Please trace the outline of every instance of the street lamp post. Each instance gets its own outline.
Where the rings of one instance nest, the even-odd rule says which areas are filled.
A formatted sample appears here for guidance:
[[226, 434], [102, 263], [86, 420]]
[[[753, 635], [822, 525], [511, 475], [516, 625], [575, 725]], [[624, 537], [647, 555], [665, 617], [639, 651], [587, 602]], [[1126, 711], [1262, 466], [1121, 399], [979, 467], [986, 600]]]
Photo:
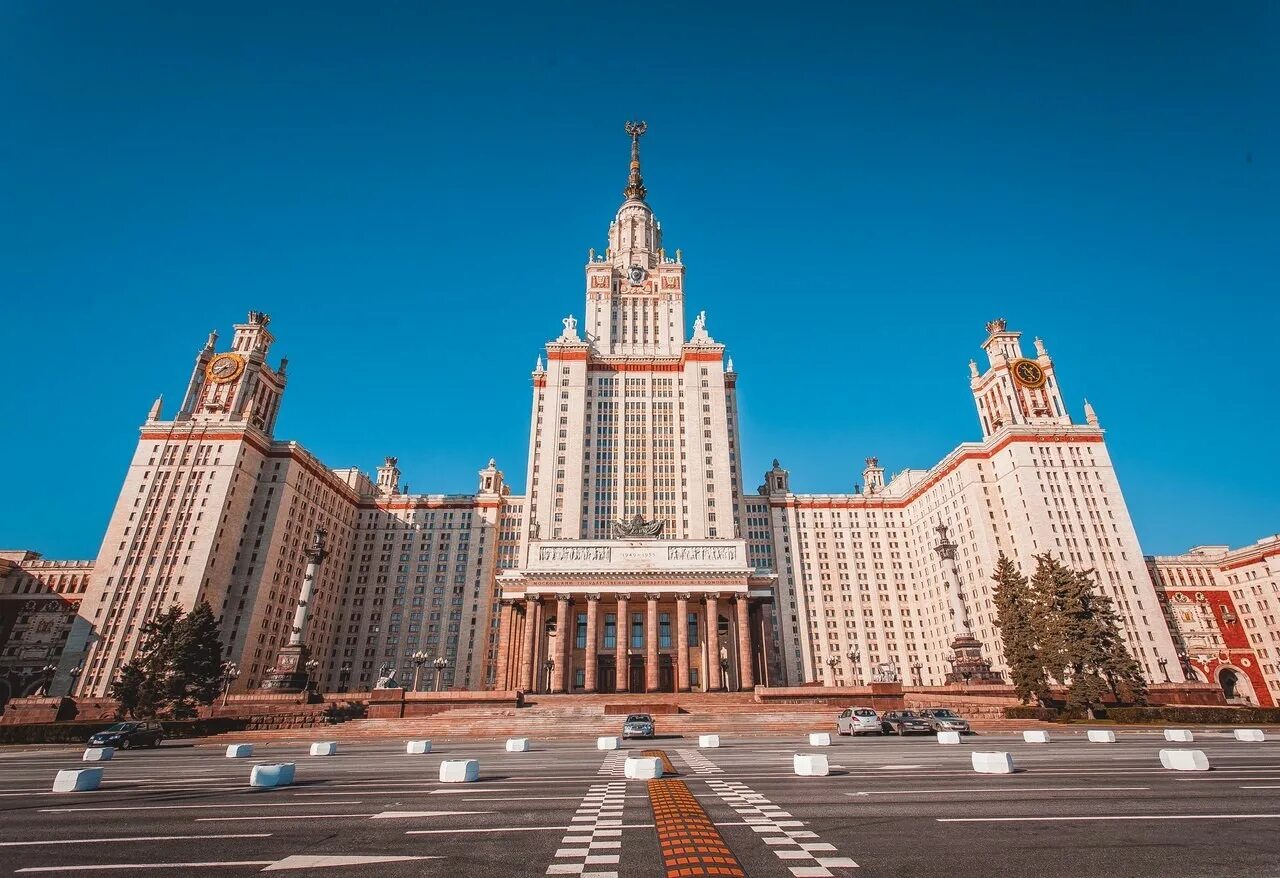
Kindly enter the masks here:
[[442, 678], [444, 670], [448, 667], [448, 659], [442, 656], [438, 656], [432, 663], [436, 673], [436, 680], [435, 691], [441, 691], [442, 685]]
[[421, 668], [429, 660], [429, 654], [419, 649], [412, 654], [411, 659], [414, 665], [414, 673], [412, 691], [419, 691], [419, 679]]
[[1164, 682], [1168, 683], [1171, 682], [1167, 669], [1168, 661], [1166, 657], [1162, 656], [1158, 658], [1157, 663], [1164, 677]]
[[860, 649], [856, 646], [851, 646], [846, 653], [850, 663], [851, 675], [854, 685], [858, 685], [860, 680], [859, 660], [860, 654]]
[[918, 660], [911, 665], [911, 669], [913, 672], [914, 685], [918, 686], [922, 686], [922, 676], [921, 678], [922, 665]]
[[839, 657], [832, 655], [826, 659], [826, 663], [830, 669], [828, 674], [827, 685], [831, 686], [835, 686], [835, 679], [836, 669], [839, 663]]
[[555, 662], [553, 658], [547, 658], [543, 664], [544, 670], [546, 674], [546, 682], [545, 691], [550, 691], [551, 687], [551, 677]]
[[232, 662], [225, 662], [222, 667], [222, 672], [224, 684], [224, 689], [222, 701], [222, 706], [226, 708], [230, 687], [233, 681], [240, 675], [240, 669], [238, 665]]
[[339, 689], [344, 692], [347, 691], [347, 686], [349, 682], [349, 678], [352, 668], [351, 663], [342, 663], [340, 670], [340, 674]]
[[309, 659], [305, 664], [307, 674], [306, 689], [313, 690], [317, 688], [316, 672], [320, 666], [319, 660]]
[[39, 690], [40, 697], [46, 697], [57, 669], [57, 664], [46, 664], [41, 670], [41, 674], [43, 681]]

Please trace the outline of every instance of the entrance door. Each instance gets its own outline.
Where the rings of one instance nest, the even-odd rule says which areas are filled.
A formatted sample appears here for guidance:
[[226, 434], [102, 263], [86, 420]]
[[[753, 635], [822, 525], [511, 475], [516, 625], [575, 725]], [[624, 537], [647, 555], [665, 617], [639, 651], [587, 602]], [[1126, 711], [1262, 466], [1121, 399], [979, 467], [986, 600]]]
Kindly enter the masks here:
[[611, 655], [600, 655], [598, 659], [597, 684], [597, 691], [602, 694], [613, 694], [616, 690], [616, 658]]
[[645, 660], [643, 656], [631, 656], [629, 667], [629, 679], [628, 688], [631, 693], [644, 693], [646, 686]]
[[659, 662], [659, 690], [663, 692], [675, 692], [675, 672], [673, 667], [672, 658], [669, 654], [661, 654]]

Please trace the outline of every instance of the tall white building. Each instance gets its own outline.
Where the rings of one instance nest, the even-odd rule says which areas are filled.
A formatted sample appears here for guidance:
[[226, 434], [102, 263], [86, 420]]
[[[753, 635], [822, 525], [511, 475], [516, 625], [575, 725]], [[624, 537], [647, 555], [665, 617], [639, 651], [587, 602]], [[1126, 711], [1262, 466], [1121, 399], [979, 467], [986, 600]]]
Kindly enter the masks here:
[[[512, 495], [494, 461], [480, 471], [474, 495], [413, 494], [401, 486], [395, 457], [369, 477], [355, 469], [329, 469], [296, 443], [274, 438], [274, 421], [286, 387], [286, 362], [270, 366], [268, 317], [255, 311], [221, 351], [214, 333], [199, 353], [181, 409], [166, 421], [158, 399], [145, 423], [80, 611], [94, 630], [80, 691], [99, 696], [137, 649], [139, 625], [167, 606], [208, 600], [222, 620], [227, 659], [240, 665], [239, 690], [258, 687], [288, 638], [311, 533], [324, 527], [330, 553], [319, 569], [306, 638], [323, 690], [368, 688], [385, 665], [412, 679], [415, 653], [446, 659], [445, 686], [567, 692], [735, 689], [816, 681], [832, 684], [892, 678], [939, 684], [948, 671], [947, 651], [963, 618], [997, 669], [1003, 666], [989, 577], [1001, 551], [1030, 570], [1035, 555], [1048, 551], [1074, 567], [1093, 568], [1120, 612], [1131, 648], [1152, 679], [1179, 664], [1095, 414], [1085, 403], [1086, 423], [1072, 423], [1049, 353], [1037, 338], [1031, 355], [1002, 319], [987, 324], [986, 365], [969, 365], [980, 439], [962, 444], [935, 466], [886, 476], [876, 457], [868, 458], [860, 486], [848, 493], [796, 495], [777, 460], [755, 493], [744, 491], [737, 414], [737, 374], [701, 312], [686, 320], [686, 268], [680, 249], [668, 254], [640, 172], [641, 123], [629, 126], [632, 164], [603, 252], [588, 254], [583, 316], [566, 316], [533, 371], [525, 493]], [[935, 552], [940, 524], [956, 544], [955, 572]]]

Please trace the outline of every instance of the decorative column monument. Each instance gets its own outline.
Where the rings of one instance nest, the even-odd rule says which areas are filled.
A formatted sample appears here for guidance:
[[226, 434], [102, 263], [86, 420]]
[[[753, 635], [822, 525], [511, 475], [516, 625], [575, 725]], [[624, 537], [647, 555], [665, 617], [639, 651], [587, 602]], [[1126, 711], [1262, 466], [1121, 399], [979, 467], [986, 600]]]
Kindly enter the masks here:
[[316, 527], [311, 544], [303, 551], [307, 562], [289, 641], [277, 654], [275, 665], [267, 674], [261, 685], [261, 689], [285, 692], [302, 692], [308, 688], [309, 679], [308, 662], [310, 655], [304, 639], [317, 571], [327, 554], [325, 540], [327, 533], [323, 528]]
[[983, 645], [971, 632], [968, 613], [961, 592], [961, 578], [956, 562], [958, 545], [949, 538], [947, 525], [941, 524], [935, 529], [940, 539], [934, 548], [945, 568], [950, 567], [948, 596], [953, 618], [954, 634], [950, 648], [952, 655], [952, 668], [945, 678], [947, 684], [976, 682], [1000, 684], [1004, 683], [1003, 675], [991, 669], [990, 663], [982, 655]]

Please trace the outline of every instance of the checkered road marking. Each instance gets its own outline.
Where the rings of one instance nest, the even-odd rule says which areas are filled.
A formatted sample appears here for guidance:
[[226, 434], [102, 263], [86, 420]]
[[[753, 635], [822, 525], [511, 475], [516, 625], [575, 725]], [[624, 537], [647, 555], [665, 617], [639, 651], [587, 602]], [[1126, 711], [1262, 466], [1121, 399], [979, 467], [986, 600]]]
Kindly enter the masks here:
[[684, 762], [698, 775], [723, 774], [724, 770], [698, 751], [689, 749], [677, 749], [677, 753]]
[[795, 878], [831, 878], [845, 873], [830, 870], [856, 868], [858, 864], [850, 858], [841, 856], [833, 845], [822, 842], [815, 832], [804, 830], [802, 821], [791, 819], [792, 815], [742, 783], [709, 778], [706, 783], [715, 794], [741, 817], [785, 864]]
[[572, 827], [564, 837], [551, 865], [546, 870], [546, 875], [578, 875], [584, 878], [618, 878], [617, 866], [620, 858], [621, 841], [626, 782], [621, 781], [592, 785], [571, 821]]

